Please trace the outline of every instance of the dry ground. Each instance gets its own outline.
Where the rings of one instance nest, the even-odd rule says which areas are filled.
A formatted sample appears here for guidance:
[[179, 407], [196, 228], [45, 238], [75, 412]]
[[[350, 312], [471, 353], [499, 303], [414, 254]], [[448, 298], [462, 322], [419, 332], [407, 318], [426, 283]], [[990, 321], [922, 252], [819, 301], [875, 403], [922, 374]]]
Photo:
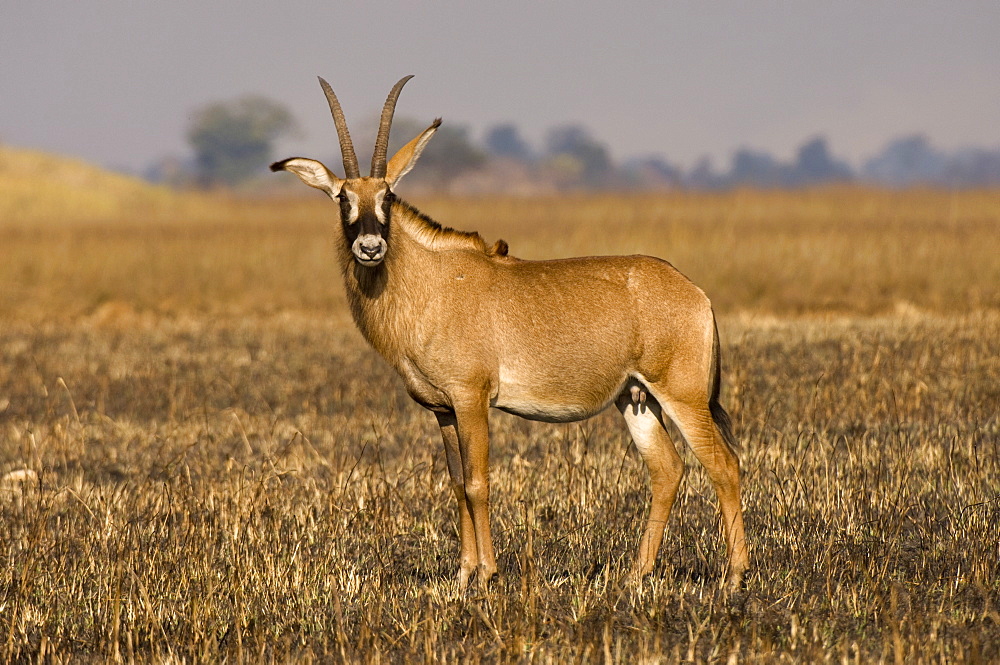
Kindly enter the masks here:
[[743, 446], [744, 501], [753, 565], [744, 590], [728, 599], [716, 592], [723, 563], [713, 491], [692, 457], [655, 574], [636, 590], [619, 585], [635, 549], [648, 496], [645, 472], [615, 412], [575, 425], [544, 425], [497, 414], [492, 419], [494, 516], [500, 578], [489, 591], [460, 592], [453, 584], [458, 544], [444, 458], [432, 418], [410, 402], [398, 381], [352, 328], [331, 259], [330, 207], [320, 200], [200, 203], [179, 220], [138, 213], [122, 218], [0, 220], [0, 653], [10, 661], [213, 660], [647, 662], [956, 662], [997, 659], [1000, 636], [1000, 197], [995, 193], [829, 191], [417, 202], [440, 221], [509, 240], [514, 254], [526, 257], [641, 251], [666, 257], [708, 291], [721, 317], [725, 396]]

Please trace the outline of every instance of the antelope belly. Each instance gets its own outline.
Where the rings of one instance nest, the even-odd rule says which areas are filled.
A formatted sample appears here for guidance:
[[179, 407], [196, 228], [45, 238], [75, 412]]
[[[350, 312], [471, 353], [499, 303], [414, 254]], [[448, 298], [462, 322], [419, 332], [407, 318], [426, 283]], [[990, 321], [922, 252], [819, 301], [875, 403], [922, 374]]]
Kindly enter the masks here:
[[579, 383], [559, 381], [559, 377], [546, 377], [527, 380], [501, 368], [497, 393], [491, 401], [491, 406], [527, 419], [548, 422], [570, 422], [582, 420], [597, 414], [612, 402], [624, 384], [626, 377], [608, 377], [601, 380]]

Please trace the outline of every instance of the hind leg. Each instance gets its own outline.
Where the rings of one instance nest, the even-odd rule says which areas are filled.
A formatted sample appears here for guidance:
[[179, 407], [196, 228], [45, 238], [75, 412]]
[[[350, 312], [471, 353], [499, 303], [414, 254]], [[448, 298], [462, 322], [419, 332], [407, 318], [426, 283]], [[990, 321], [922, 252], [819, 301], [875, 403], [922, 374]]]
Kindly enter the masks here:
[[728, 552], [726, 577], [730, 588], [738, 587], [748, 566], [748, 553], [745, 537], [740, 494], [739, 463], [735, 454], [726, 444], [713, 419], [706, 400], [666, 401], [665, 410], [681, 431], [690, 447], [706, 470], [715, 488], [719, 501]]
[[[631, 579], [636, 580], [652, 571], [662, 540], [666, 523], [676, 497], [679, 486], [684, 474], [684, 465], [664, 426], [661, 408], [657, 401], [645, 392], [645, 386], [631, 381], [616, 401], [616, 405], [624, 417], [632, 439], [643, 458], [649, 471], [652, 496], [648, 520], [640, 541], [637, 557], [630, 574]], [[641, 401], [639, 395], [646, 395]]]

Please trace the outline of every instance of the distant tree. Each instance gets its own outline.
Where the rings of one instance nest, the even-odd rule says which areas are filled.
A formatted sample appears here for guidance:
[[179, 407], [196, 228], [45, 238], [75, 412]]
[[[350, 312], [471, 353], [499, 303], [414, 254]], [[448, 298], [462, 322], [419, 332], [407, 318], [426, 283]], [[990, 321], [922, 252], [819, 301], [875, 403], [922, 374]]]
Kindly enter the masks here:
[[683, 178], [683, 173], [679, 168], [669, 163], [663, 158], [659, 156], [634, 158], [625, 162], [620, 169], [627, 185], [631, 188], [646, 189], [673, 188], [681, 185]]
[[993, 186], [1000, 184], [1000, 151], [981, 148], [967, 148], [949, 152], [935, 148], [924, 135], [911, 135], [892, 140], [880, 152], [865, 163], [862, 172], [866, 179], [882, 184], [898, 187], [921, 185], [934, 185], [954, 187], [970, 187]]
[[685, 185], [694, 189], [703, 189], [705, 190], [716, 189], [724, 186], [724, 178], [717, 173], [710, 157], [703, 155], [686, 175], [683, 180]]
[[741, 148], [733, 154], [730, 172], [726, 179], [733, 185], [747, 185], [757, 187], [780, 187], [788, 184], [789, 175], [787, 169], [768, 153], [745, 148]]
[[932, 146], [925, 135], [910, 135], [890, 141], [882, 151], [864, 164], [862, 172], [864, 177], [882, 184], [894, 186], [908, 186], [918, 184], [942, 183], [949, 168], [949, 157]]
[[297, 125], [291, 113], [281, 104], [259, 96], [247, 96], [234, 101], [213, 103], [196, 111], [188, 130], [188, 140], [194, 151], [197, 172], [202, 183], [234, 185], [262, 171], [274, 159], [273, 146], [276, 139], [295, 130]]
[[854, 175], [847, 164], [836, 160], [831, 156], [826, 141], [825, 137], [817, 137], [808, 141], [799, 148], [794, 166], [794, 173], [791, 184], [798, 185], [850, 180]]
[[576, 163], [581, 184], [592, 186], [607, 186], [609, 177], [614, 176], [614, 169], [610, 156], [606, 147], [591, 137], [587, 129], [579, 125], [567, 125], [549, 129], [546, 140], [547, 150], [549, 159], [560, 164], [568, 164], [570, 160]]
[[488, 129], [485, 135], [485, 146], [488, 152], [494, 156], [508, 158], [523, 161], [531, 160], [531, 149], [527, 142], [523, 139], [517, 126], [513, 124], [501, 124]]
[[796, 160], [792, 163], [782, 162], [765, 152], [744, 148], [734, 152], [730, 171], [723, 179], [728, 186], [778, 187], [793, 187], [830, 182], [850, 180], [854, 175], [848, 165], [833, 158], [830, 154], [825, 138], [820, 137], [809, 140], [798, 149]]
[[943, 184], [959, 187], [980, 187], [995, 186], [1000, 183], [1000, 150], [990, 150], [979, 148], [969, 148], [957, 151], [949, 161]]

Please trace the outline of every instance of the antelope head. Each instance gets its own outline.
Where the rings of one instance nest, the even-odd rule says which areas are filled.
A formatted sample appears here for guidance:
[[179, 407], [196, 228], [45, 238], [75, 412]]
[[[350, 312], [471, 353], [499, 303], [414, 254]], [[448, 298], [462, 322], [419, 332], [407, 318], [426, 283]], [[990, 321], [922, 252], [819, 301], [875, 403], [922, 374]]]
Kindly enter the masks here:
[[295, 174], [307, 185], [322, 190], [339, 205], [344, 238], [358, 264], [369, 267], [378, 266], [386, 256], [392, 215], [393, 189], [402, 177], [411, 170], [423, 150], [440, 125], [439, 117], [428, 128], [404, 146], [387, 162], [387, 152], [390, 129], [396, 103], [401, 90], [412, 75], [400, 79], [391, 90], [385, 103], [375, 144], [370, 176], [362, 177], [341, 106], [331, 87], [323, 78], [318, 78], [328, 100], [338, 134], [346, 178], [338, 178], [321, 162], [307, 158], [295, 157], [271, 164], [271, 171], [287, 170]]

